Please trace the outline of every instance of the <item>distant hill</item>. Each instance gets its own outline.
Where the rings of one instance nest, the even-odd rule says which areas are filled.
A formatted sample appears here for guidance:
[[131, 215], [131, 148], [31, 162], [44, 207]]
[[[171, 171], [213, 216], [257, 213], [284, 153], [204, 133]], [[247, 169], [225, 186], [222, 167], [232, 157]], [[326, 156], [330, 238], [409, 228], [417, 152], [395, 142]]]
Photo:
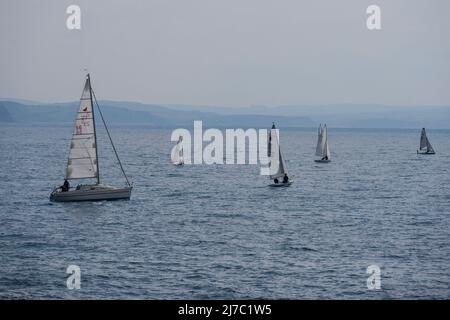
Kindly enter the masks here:
[[[8, 101], [0, 101], [0, 122], [38, 123], [71, 123], [74, 121], [79, 104], [78, 102], [66, 103], [59, 103], [44, 105], [25, 105], [20, 103]], [[125, 108], [121, 108], [109, 106], [104, 106], [104, 116], [113, 123], [147, 123], [151, 124], [162, 123], [160, 118], [153, 116], [147, 112], [131, 111]], [[5, 110], [2, 114], [1, 110]]]
[[[147, 105], [131, 102], [122, 102], [100, 101], [100, 105], [105, 118], [110, 124], [146, 124], [153, 127], [158, 128], [188, 127], [192, 126], [194, 120], [202, 120], [205, 127], [269, 127], [273, 121], [277, 122], [279, 126], [290, 127], [308, 127], [316, 125], [307, 117], [292, 117], [272, 115], [221, 115], [213, 112], [189, 111], [182, 111], [155, 105]], [[79, 102], [32, 105], [27, 105], [11, 101], [0, 101], [0, 122], [37, 123], [70, 123], [74, 121]]]
[[0, 122], [13, 122], [13, 119], [10, 114], [7, 108], [4, 106], [0, 104]]
[[41, 102], [34, 101], [23, 99], [5, 98], [0, 98], [0, 102], [14, 102], [27, 105], [35, 105], [44, 104]]
[[[326, 123], [331, 127], [354, 128], [415, 128], [426, 127], [431, 129], [450, 128], [450, 106], [416, 106], [412, 107], [404, 106], [358, 105], [292, 106], [269, 107], [265, 106], [254, 106], [238, 108], [231, 108], [216, 106], [160, 105], [121, 101], [106, 101], [99, 101], [106, 119], [110, 124], [145, 124], [156, 128], [191, 127], [194, 120], [202, 120], [205, 127], [234, 128], [256, 127], [260, 128], [269, 127], [274, 120], [281, 127], [314, 127], [321, 123]], [[0, 122], [53, 123], [73, 122], [79, 101], [63, 103], [45, 104], [29, 101], [22, 103], [17, 100], [11, 101], [0, 98]]]
[[296, 105], [272, 107], [262, 106], [255, 106], [234, 108], [203, 106], [195, 106], [167, 105], [167, 107], [177, 110], [192, 110], [196, 112], [206, 110], [223, 115], [276, 115], [284, 117], [308, 117], [316, 126], [320, 123], [327, 123], [329, 126], [347, 128], [415, 128], [419, 127], [440, 128], [450, 128], [450, 106], [396, 106], [363, 104], [343, 105]]

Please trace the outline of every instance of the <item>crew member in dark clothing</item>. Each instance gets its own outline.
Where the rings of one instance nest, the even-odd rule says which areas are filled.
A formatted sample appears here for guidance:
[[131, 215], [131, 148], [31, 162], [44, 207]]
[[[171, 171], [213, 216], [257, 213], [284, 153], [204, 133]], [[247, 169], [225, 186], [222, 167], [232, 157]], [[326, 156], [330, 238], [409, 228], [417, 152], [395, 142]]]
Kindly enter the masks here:
[[70, 185], [67, 179], [65, 179], [63, 185], [61, 186], [62, 192], [66, 192], [69, 191], [70, 187]]
[[276, 184], [280, 183], [279, 182], [279, 181], [276, 177], [274, 180], [275, 185]]
[[283, 183], [288, 183], [289, 179], [286, 173], [285, 174], [283, 178]]

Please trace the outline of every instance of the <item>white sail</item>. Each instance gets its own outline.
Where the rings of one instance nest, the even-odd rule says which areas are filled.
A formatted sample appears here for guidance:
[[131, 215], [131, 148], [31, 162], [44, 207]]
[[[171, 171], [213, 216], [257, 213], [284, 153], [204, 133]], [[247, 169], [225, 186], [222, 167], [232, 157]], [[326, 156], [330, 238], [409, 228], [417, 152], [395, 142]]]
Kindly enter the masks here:
[[285, 162], [284, 157], [281, 150], [281, 146], [279, 149], [279, 158], [280, 168], [279, 173], [280, 171], [280, 176], [285, 176], [283, 175], [288, 174], [287, 169]]
[[184, 162], [183, 152], [184, 153], [182, 142], [184, 137], [180, 136], [178, 141], [174, 149], [172, 157], [172, 160], [174, 164], [183, 164]]
[[281, 150], [279, 143], [278, 135], [276, 129], [271, 129], [269, 135], [269, 157], [270, 161], [269, 166], [270, 179], [274, 179], [282, 177], [287, 174], [287, 170], [286, 166]]
[[327, 141], [326, 150], [326, 156], [329, 161], [330, 159], [330, 152], [328, 144], [328, 143]]
[[72, 136], [67, 166], [66, 179], [71, 179], [94, 178], [98, 177], [98, 169], [96, 145], [96, 139], [92, 104], [89, 78], [87, 77], [80, 101], [80, 106], [76, 116], [75, 129]]
[[426, 148], [428, 146], [429, 142], [427, 137], [426, 134], [425, 128], [423, 128], [421, 133], [420, 144], [420, 150], [422, 150]]
[[327, 157], [328, 161], [330, 158], [330, 153], [328, 141], [328, 135], [327, 126], [325, 125], [323, 129], [323, 138], [324, 142], [323, 144], [324, 146], [322, 150], [322, 157]]
[[316, 149], [316, 156], [322, 156], [323, 152], [322, 147], [323, 133], [323, 129], [321, 125], [320, 124], [318, 131], [318, 139]]
[[427, 152], [430, 153], [435, 153], [435, 152], [431, 144], [427, 138]]

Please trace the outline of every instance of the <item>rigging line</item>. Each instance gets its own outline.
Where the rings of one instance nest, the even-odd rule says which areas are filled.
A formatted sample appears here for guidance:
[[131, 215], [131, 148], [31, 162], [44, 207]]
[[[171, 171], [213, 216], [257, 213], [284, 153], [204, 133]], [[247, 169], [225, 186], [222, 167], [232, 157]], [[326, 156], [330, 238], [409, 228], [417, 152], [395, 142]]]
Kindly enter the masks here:
[[97, 101], [96, 96], [94, 91], [91, 86], [91, 90], [94, 97], [94, 99], [103, 123], [105, 127], [106, 131], [112, 146], [122, 172], [126, 180], [127, 184], [127, 185], [131, 187], [131, 185], [127, 176], [124, 170], [121, 162], [112, 139], [105, 121], [101, 110]]

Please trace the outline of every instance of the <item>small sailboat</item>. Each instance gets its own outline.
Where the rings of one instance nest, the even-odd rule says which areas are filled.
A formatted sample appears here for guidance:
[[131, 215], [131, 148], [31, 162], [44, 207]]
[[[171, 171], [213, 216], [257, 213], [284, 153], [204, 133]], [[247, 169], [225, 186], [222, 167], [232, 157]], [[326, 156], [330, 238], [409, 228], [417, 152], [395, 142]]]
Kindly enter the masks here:
[[182, 142], [184, 137], [180, 136], [178, 141], [174, 149], [172, 157], [173, 164], [177, 166], [181, 166], [184, 165], [183, 148]]
[[[130, 199], [132, 187], [125, 173], [108, 130], [100, 108], [98, 104], [91, 86], [90, 74], [87, 75], [75, 122], [75, 129], [71, 140], [65, 180], [64, 185], [54, 189], [50, 196], [50, 200], [57, 202], [111, 200], [124, 199]], [[123, 187], [116, 187], [105, 185], [100, 183], [100, 176], [98, 156], [96, 126], [93, 99], [94, 98], [100, 115], [116, 157], [126, 181], [127, 186]], [[77, 179], [96, 179], [96, 183], [92, 184], [79, 185], [75, 188], [71, 188], [68, 181]]]
[[324, 126], [320, 125], [318, 131], [318, 138], [315, 155], [321, 157], [321, 159], [316, 159], [315, 162], [320, 163], [328, 163], [331, 161], [330, 156], [330, 152], [328, 144], [328, 137], [327, 128], [326, 123]]
[[290, 180], [288, 174], [286, 164], [282, 153], [276, 128], [274, 122], [269, 133], [268, 147], [269, 167], [270, 178], [274, 182], [268, 186], [273, 187], [284, 187], [288, 186], [292, 184], [292, 180]]
[[417, 149], [417, 154], [430, 155], [436, 154], [426, 134], [425, 128], [422, 128], [420, 142], [420, 147], [418, 151]]

